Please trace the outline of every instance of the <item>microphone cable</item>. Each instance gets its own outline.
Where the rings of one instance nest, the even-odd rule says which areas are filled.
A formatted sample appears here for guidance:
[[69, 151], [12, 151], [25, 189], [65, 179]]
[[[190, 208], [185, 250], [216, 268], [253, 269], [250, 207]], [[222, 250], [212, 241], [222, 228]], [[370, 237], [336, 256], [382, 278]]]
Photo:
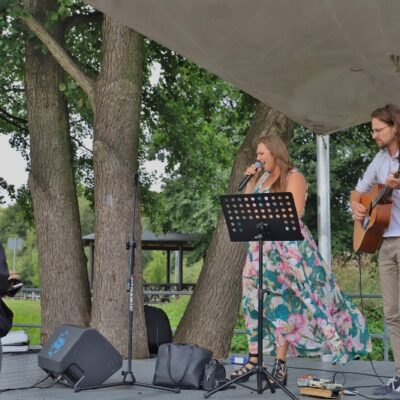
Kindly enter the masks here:
[[52, 387], [60, 380], [62, 376], [61, 375], [56, 378], [50, 385], [42, 387], [38, 386], [36, 386], [46, 381], [50, 376], [51, 378], [51, 373], [48, 373], [45, 378], [44, 378], [30, 386], [12, 388], [0, 389], [0, 393], [4, 393], [4, 392], [21, 390], [38, 389], [47, 389]]

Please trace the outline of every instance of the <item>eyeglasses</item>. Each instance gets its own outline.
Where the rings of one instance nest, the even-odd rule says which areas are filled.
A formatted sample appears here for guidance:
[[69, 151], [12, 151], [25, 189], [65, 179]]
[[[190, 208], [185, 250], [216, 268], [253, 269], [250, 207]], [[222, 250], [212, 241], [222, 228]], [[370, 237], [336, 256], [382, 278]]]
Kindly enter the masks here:
[[370, 131], [371, 135], [378, 134], [383, 130], [391, 125], [387, 125], [381, 128], [373, 129]]

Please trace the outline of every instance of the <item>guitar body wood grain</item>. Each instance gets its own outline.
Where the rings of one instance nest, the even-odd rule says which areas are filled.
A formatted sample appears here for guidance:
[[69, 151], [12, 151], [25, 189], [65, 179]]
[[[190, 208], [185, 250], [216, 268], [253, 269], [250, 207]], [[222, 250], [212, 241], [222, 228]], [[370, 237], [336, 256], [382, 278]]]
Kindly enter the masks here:
[[361, 198], [361, 203], [368, 209], [366, 218], [369, 218], [368, 224], [365, 228], [363, 225], [363, 221], [356, 220], [354, 224], [353, 239], [353, 248], [355, 252], [371, 253], [375, 253], [379, 248], [382, 241], [384, 231], [390, 223], [392, 204], [390, 200], [383, 203], [379, 203], [373, 208], [371, 204], [377, 196], [379, 192], [385, 186], [378, 184], [373, 187], [371, 191], [362, 195]]

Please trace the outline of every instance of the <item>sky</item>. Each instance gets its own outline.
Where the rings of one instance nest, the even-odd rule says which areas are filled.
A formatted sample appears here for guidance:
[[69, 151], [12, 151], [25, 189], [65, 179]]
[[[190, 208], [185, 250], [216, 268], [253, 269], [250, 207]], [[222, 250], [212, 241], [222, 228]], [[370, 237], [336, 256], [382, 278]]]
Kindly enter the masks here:
[[[8, 184], [14, 184], [16, 189], [22, 185], [27, 183], [28, 177], [28, 173], [26, 170], [26, 162], [18, 151], [12, 148], [8, 141], [8, 137], [5, 135], [0, 135], [0, 176], [6, 180]], [[6, 198], [7, 204], [11, 204], [10, 199]]]
[[[22, 185], [27, 184], [28, 177], [28, 173], [26, 170], [26, 162], [18, 151], [12, 148], [8, 141], [8, 136], [0, 134], [0, 176], [6, 180], [8, 184], [13, 184], [17, 190]], [[150, 172], [155, 171], [160, 179], [152, 185], [151, 190], [160, 191], [160, 181], [164, 171], [164, 165], [159, 161], [152, 161], [145, 163], [146, 170]], [[160, 73], [160, 65], [156, 63], [152, 65], [151, 83], [155, 85], [159, 79]], [[6, 195], [6, 193], [2, 193], [5, 197], [6, 204], [13, 204]]]
[[[0, 176], [6, 180], [8, 184], [14, 184], [16, 189], [25, 184], [27, 184], [28, 178], [28, 173], [26, 170], [26, 162], [18, 151], [12, 148], [8, 141], [8, 137], [5, 135], [0, 135]], [[160, 181], [164, 171], [164, 165], [158, 161], [150, 161], [145, 163], [146, 170], [150, 172], [155, 171], [160, 179], [152, 185], [151, 190], [160, 191]], [[14, 203], [7, 197], [5, 192], [1, 192], [5, 197], [6, 204], [9, 205]]]

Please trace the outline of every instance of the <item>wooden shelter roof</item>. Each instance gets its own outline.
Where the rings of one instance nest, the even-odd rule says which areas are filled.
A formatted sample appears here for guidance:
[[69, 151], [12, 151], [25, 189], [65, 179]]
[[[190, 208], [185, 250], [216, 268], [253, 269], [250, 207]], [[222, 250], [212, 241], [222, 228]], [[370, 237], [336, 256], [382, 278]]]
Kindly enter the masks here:
[[[198, 235], [194, 234], [188, 234], [176, 232], [169, 232], [165, 234], [156, 234], [152, 232], [148, 231], [143, 231], [141, 239], [142, 245], [142, 250], [169, 250], [173, 251], [181, 249], [185, 251], [189, 251], [194, 250], [195, 246], [195, 240]], [[95, 243], [95, 234], [91, 233], [82, 237], [84, 246], [88, 246]]]

